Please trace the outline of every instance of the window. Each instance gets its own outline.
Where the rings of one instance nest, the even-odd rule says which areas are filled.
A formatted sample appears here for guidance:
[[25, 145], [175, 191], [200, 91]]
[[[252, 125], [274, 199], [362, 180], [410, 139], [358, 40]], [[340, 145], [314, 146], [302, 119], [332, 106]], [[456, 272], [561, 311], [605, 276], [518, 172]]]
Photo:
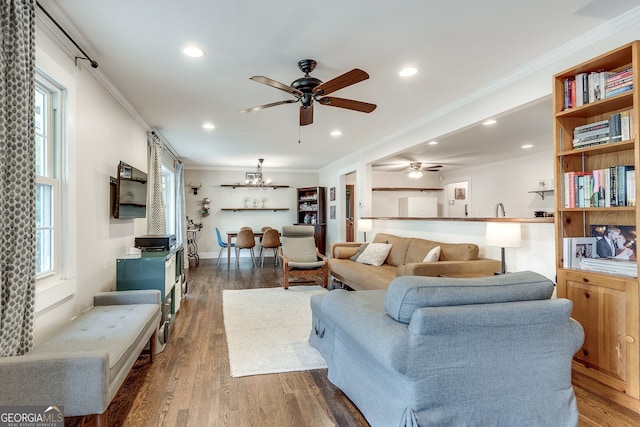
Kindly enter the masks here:
[[162, 174], [164, 195], [165, 209], [166, 233], [169, 234], [176, 234], [176, 201], [175, 178], [175, 172], [164, 164], [162, 166]]
[[35, 161], [36, 181], [36, 278], [39, 280], [52, 277], [61, 278], [64, 254], [62, 242], [64, 234], [62, 217], [63, 213], [63, 183], [61, 175], [64, 149], [63, 145], [63, 124], [61, 119], [64, 106], [63, 89], [40, 72], [36, 72], [35, 101], [35, 149], [36, 157]]

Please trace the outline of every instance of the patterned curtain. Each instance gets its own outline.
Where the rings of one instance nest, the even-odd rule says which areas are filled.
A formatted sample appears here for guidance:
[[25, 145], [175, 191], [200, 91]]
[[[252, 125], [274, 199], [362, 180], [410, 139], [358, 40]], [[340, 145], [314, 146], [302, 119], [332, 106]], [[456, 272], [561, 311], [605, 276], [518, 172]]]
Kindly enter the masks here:
[[178, 220], [177, 228], [176, 232], [177, 236], [176, 237], [178, 244], [184, 244], [183, 259], [184, 270], [189, 269], [187, 242], [187, 232], [186, 209], [184, 175], [184, 165], [179, 161], [176, 168], [176, 198], [177, 200], [176, 213]]
[[0, 236], [0, 356], [23, 355], [33, 347], [33, 337], [35, 302], [35, 154], [34, 101], [35, 79], [35, 0], [0, 0], [0, 222], [2, 230]]
[[148, 133], [148, 141], [150, 148], [149, 177], [149, 206], [147, 228], [149, 235], [162, 235], [166, 234], [166, 224], [164, 195], [162, 179], [162, 155], [163, 145], [159, 138], [153, 133]]

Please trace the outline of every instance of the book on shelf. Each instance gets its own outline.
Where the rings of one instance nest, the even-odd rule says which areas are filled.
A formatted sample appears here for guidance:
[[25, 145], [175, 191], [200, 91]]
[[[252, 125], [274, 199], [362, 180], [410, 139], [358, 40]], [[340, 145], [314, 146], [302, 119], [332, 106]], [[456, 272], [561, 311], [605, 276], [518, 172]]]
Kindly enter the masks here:
[[619, 165], [591, 171], [570, 171], [564, 173], [563, 193], [564, 207], [570, 208], [608, 207], [625, 206], [635, 206], [635, 177], [634, 166]]
[[581, 258], [579, 265], [580, 265], [579, 269], [628, 276], [637, 277], [637, 262], [635, 261], [624, 260], [612, 258]]
[[628, 84], [630, 85], [626, 85], [610, 89], [611, 90], [605, 90], [605, 97], [609, 97], [633, 90], [632, 84]]
[[633, 138], [633, 125], [632, 121], [633, 115], [633, 109], [612, 113], [610, 118], [587, 124], [574, 127], [572, 145], [574, 149], [581, 148], [614, 142], [627, 141]]
[[581, 106], [586, 104], [595, 102], [633, 89], [633, 68], [628, 68], [617, 72], [605, 71], [598, 71], [578, 73], [574, 77], [566, 78], [563, 83], [564, 106], [564, 110]]

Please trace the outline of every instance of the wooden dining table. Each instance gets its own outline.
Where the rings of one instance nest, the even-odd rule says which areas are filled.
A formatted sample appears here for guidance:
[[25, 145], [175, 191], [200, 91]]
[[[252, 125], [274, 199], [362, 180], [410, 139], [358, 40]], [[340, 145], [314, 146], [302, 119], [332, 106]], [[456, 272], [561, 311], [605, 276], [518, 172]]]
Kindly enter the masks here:
[[[227, 231], [227, 264], [228, 270], [230, 267], [230, 261], [231, 249], [232, 239], [238, 236], [239, 231]], [[264, 231], [253, 231], [254, 237], [258, 237], [259, 238], [263, 236], [264, 235]]]

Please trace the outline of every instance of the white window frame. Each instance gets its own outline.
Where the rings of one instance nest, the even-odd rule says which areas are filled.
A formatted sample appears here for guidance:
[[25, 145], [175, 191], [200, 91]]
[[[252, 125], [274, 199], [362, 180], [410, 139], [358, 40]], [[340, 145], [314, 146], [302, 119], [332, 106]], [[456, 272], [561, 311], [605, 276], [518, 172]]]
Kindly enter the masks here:
[[176, 234], [177, 227], [176, 214], [176, 203], [177, 199], [176, 194], [176, 173], [174, 168], [170, 167], [163, 161], [162, 168], [163, 191], [164, 193], [166, 229], [166, 234]]
[[53, 239], [52, 252], [53, 262], [50, 270], [36, 275], [36, 288], [37, 292], [43, 288], [51, 286], [67, 278], [68, 266], [68, 206], [66, 169], [67, 164], [66, 123], [67, 93], [65, 89], [41, 70], [37, 68], [35, 78], [37, 90], [44, 92], [49, 100], [46, 106], [47, 111], [45, 116], [48, 120], [45, 124], [45, 137], [49, 140], [47, 144], [47, 171], [45, 175], [36, 175], [36, 184], [50, 185], [53, 190], [52, 205], [53, 223]]

